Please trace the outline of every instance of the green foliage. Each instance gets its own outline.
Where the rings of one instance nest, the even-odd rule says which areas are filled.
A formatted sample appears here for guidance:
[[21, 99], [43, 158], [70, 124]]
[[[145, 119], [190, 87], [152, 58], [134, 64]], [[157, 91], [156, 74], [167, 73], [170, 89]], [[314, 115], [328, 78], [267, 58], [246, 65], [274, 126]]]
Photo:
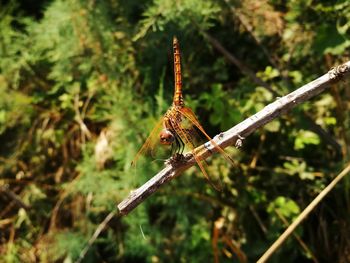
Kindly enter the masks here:
[[320, 139], [318, 135], [313, 132], [309, 131], [299, 130], [297, 135], [296, 138], [294, 146], [295, 149], [298, 150], [305, 148], [306, 145], [311, 144], [317, 145], [320, 143]]
[[204, 28], [208, 28], [212, 26], [212, 21], [217, 18], [220, 8], [215, 1], [193, 0], [183, 0], [174, 2], [170, 0], [155, 0], [143, 13], [144, 18], [140, 22], [140, 27], [134, 38], [135, 41], [146, 35], [148, 31], [152, 30], [155, 31], [164, 31], [167, 25], [175, 23], [179, 28], [184, 29], [194, 23], [203, 26]]
[[[280, 196], [281, 197], [277, 197], [273, 202], [272, 201], [268, 207], [267, 211], [271, 214], [275, 212], [277, 209], [279, 213], [287, 219], [293, 219], [293, 216], [299, 215], [300, 211], [300, 210], [298, 206], [293, 200], [289, 200], [284, 197]], [[272, 217], [271, 220], [273, 220], [277, 222], [280, 222], [277, 219]]]
[[10, 90], [6, 87], [0, 87], [0, 91], [3, 95], [0, 100], [0, 135], [7, 129], [13, 128], [19, 122], [25, 124], [23, 125], [28, 125], [30, 120], [30, 114], [32, 110], [31, 104], [30, 97], [26, 96], [19, 92], [12, 90]]
[[[331, 67], [348, 59], [350, 4], [345, 0], [330, 4], [322, 1], [245, 1], [163, 0], [134, 1], [112, 0], [106, 1], [52, 0], [35, 2], [35, 9], [18, 0], [0, 6], [0, 192], [1, 262], [74, 262], [107, 214], [134, 189], [150, 179], [162, 166], [163, 161], [169, 157], [169, 149], [158, 150], [155, 160], [142, 156], [135, 167], [130, 167], [131, 161], [155, 124], [170, 105], [173, 92], [173, 72], [171, 42], [173, 35], [178, 35], [182, 53], [183, 87], [186, 104], [194, 110], [206, 131], [212, 136], [231, 127], [260, 110], [272, 101], [323, 74]], [[289, 113], [278, 118], [244, 140], [242, 149], [228, 148], [227, 152], [236, 163], [233, 168], [219, 154], [208, 161], [207, 171], [213, 180], [222, 178], [223, 192], [216, 192], [206, 181], [198, 168], [192, 168], [156, 193], [127, 216], [112, 219], [89, 249], [85, 262], [211, 262], [216, 254], [222, 262], [254, 262], [285, 229], [285, 220], [291, 223], [301, 211], [330, 181], [342, 168], [349, 156], [349, 95], [345, 83], [340, 83]], [[339, 186], [323, 204], [296, 232], [309, 249], [301, 249], [300, 242], [291, 238], [273, 258], [271, 262], [298, 262], [315, 257], [320, 261], [347, 262], [350, 246], [347, 236], [349, 232], [349, 181]], [[203, 33], [209, 34], [241, 63], [233, 65], [225, 54], [216, 49]], [[242, 64], [271, 88], [258, 84], [244, 71]]]
[[84, 248], [84, 244], [85, 238], [80, 233], [68, 232], [60, 232], [55, 235], [52, 241], [57, 245], [47, 247], [45, 253], [40, 254], [40, 260], [46, 262], [50, 262], [60, 260], [60, 259], [66, 262], [71, 262], [79, 257], [80, 251]]
[[[285, 224], [281, 224], [282, 219], [286, 220], [288, 222], [292, 222], [297, 216], [300, 212], [300, 208], [299, 207], [294, 201], [289, 199], [282, 196], [280, 196], [271, 202], [267, 208], [267, 212], [269, 213], [269, 217], [271, 221], [271, 225], [270, 227], [274, 230], [270, 232], [271, 236], [270, 238], [273, 240], [277, 238], [284, 229], [285, 228]], [[301, 233], [296, 233], [299, 234]]]

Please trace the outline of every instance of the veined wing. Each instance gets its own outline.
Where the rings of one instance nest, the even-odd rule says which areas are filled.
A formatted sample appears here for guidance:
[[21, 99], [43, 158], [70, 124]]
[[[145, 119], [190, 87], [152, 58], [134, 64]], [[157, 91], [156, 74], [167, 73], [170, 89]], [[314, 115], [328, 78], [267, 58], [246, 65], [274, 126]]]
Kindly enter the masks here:
[[221, 191], [222, 187], [222, 183], [220, 179], [218, 179], [219, 185], [212, 180], [209, 176], [207, 172], [208, 168], [206, 167], [208, 166], [205, 160], [200, 159], [198, 155], [193, 151], [196, 147], [194, 140], [196, 136], [197, 132], [191, 124], [189, 127], [185, 127], [184, 128], [183, 123], [177, 123], [174, 119], [170, 119], [172, 123], [172, 125], [176, 133], [181, 139], [184, 143], [185, 145], [191, 149], [196, 162], [206, 179], [212, 186], [214, 188], [219, 191]]
[[161, 128], [162, 130], [163, 120], [164, 116], [162, 116], [157, 122], [155, 126], [146, 140], [140, 149], [135, 156], [131, 163], [131, 166], [135, 166], [137, 161], [141, 156], [146, 155], [152, 155], [155, 150], [155, 148], [157, 145], [159, 141], [159, 135]]
[[206, 133], [204, 129], [201, 125], [193, 112], [190, 108], [186, 107], [181, 107], [183, 108], [179, 109], [180, 113], [187, 119], [204, 135], [214, 146], [224, 157], [232, 166], [235, 166], [235, 164], [231, 157], [218, 145], [214, 142], [210, 136]]

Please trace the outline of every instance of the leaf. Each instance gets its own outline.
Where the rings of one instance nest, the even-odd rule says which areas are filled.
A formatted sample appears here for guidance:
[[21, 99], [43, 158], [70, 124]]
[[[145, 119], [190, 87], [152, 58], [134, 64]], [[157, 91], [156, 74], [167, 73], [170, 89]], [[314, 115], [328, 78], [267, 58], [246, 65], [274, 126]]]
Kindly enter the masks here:
[[311, 145], [316, 145], [320, 144], [320, 139], [318, 135], [312, 131], [300, 130], [297, 134], [297, 135], [294, 142], [294, 149], [297, 150], [303, 149], [307, 146], [305, 145], [313, 144]]
[[340, 54], [344, 52], [346, 48], [350, 46], [350, 41], [346, 39], [340, 34], [339, 33], [336, 27], [336, 25], [332, 24], [321, 24], [318, 28], [314, 44], [314, 48], [317, 53], [321, 54], [325, 54], [330, 53], [336, 55]]
[[267, 211], [270, 213], [274, 213], [275, 208], [276, 209], [284, 216], [289, 219], [294, 217], [300, 213], [300, 209], [296, 202], [295, 202], [291, 199], [287, 198], [283, 196], [279, 196], [273, 201], [269, 204]]
[[279, 120], [275, 120], [271, 122], [269, 122], [266, 126], [265, 124], [264, 129], [270, 132], [278, 132], [280, 129], [280, 122]]

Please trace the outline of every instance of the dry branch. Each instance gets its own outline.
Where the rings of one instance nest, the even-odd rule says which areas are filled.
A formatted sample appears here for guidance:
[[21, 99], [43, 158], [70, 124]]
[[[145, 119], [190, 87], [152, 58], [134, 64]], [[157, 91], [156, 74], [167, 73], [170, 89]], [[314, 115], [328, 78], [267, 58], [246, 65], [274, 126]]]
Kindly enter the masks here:
[[[225, 132], [221, 133], [213, 138], [214, 144], [209, 142], [196, 148], [195, 150], [200, 159], [205, 159], [210, 156], [216, 151], [215, 144], [223, 148], [233, 145], [238, 145], [245, 138], [253, 132], [282, 114], [313, 97], [319, 94], [332, 84], [340, 80], [347, 75], [349, 75], [350, 69], [350, 61], [332, 69], [327, 73], [315, 80], [303, 86], [291, 93], [280, 98], [268, 105], [263, 109]], [[168, 162], [165, 168], [139, 188], [131, 192], [129, 196], [121, 202], [118, 206], [120, 214], [126, 215], [164, 184], [174, 178], [182, 172], [195, 164], [194, 155], [190, 152], [185, 155], [184, 159], [180, 162]]]

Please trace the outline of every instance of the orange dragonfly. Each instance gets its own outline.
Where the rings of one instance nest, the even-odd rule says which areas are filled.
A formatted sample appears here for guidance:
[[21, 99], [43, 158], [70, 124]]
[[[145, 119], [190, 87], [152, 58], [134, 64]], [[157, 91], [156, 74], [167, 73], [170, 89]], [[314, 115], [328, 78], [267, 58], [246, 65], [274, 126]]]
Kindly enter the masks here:
[[179, 43], [176, 37], [173, 37], [174, 68], [175, 88], [172, 105], [157, 124], [141, 148], [136, 155], [131, 165], [134, 165], [139, 157], [145, 153], [153, 151], [157, 143], [170, 146], [172, 147], [173, 158], [176, 159], [182, 156], [185, 146], [192, 150], [193, 155], [199, 167], [207, 180], [215, 189], [219, 190], [219, 187], [210, 180], [205, 168], [207, 164], [204, 160], [201, 160], [194, 150], [199, 136], [198, 131], [202, 133], [207, 139], [211, 141], [216, 149], [223, 154], [228, 161], [233, 164], [233, 160], [217, 145], [212, 140], [202, 127], [194, 113], [190, 108], [185, 106], [182, 91], [182, 86], [181, 67]]

